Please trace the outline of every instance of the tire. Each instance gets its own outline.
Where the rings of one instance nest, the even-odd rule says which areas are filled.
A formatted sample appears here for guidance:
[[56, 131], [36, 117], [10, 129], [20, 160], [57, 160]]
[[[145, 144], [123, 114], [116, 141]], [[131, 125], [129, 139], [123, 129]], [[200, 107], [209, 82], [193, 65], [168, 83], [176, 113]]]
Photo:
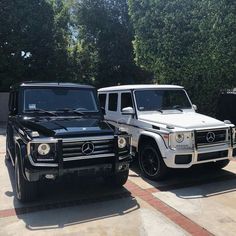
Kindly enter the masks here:
[[25, 179], [22, 172], [22, 167], [21, 169], [20, 163], [17, 157], [16, 156], [15, 167], [15, 184], [16, 196], [19, 201], [23, 202], [27, 202], [31, 201], [35, 199], [37, 195], [37, 182], [30, 182]]
[[157, 148], [156, 144], [152, 144], [144, 143], [141, 147], [141, 149], [139, 153], [139, 166], [143, 176], [151, 180], [159, 180], [164, 179], [168, 172], [168, 169], [164, 162], [162, 157], [158, 149]]
[[122, 187], [127, 181], [129, 173], [129, 170], [125, 170], [127, 171], [123, 171], [116, 174], [112, 176], [108, 177], [109, 178], [108, 181], [109, 185], [117, 187]]
[[226, 159], [227, 160], [223, 160], [212, 163], [213, 168], [217, 169], [221, 169], [225, 167], [229, 164], [230, 160]]

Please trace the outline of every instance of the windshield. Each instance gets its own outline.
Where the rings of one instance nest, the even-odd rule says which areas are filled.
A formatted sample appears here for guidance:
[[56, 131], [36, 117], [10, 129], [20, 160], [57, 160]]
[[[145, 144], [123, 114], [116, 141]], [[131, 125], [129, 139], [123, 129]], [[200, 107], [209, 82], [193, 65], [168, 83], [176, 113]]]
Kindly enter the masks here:
[[136, 91], [135, 94], [137, 105], [137, 107], [139, 111], [156, 111], [176, 109], [178, 110], [185, 109], [191, 109], [192, 107], [190, 102], [184, 90], [145, 90], [141, 91]]
[[93, 91], [88, 89], [82, 89], [60, 88], [32, 88], [28, 89], [25, 89], [24, 94], [24, 112], [31, 112], [39, 110], [44, 111], [51, 111], [74, 110], [84, 112], [98, 112], [98, 108]]

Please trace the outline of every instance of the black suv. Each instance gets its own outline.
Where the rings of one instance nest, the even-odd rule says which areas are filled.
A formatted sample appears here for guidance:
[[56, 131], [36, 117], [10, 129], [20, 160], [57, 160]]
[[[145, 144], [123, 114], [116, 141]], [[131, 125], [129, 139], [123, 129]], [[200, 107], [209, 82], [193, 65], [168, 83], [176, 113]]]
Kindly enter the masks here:
[[40, 180], [47, 179], [53, 179], [68, 174], [72, 174], [80, 176], [93, 175], [104, 176], [112, 184], [121, 186], [126, 182], [128, 177], [129, 163], [131, 159], [130, 151], [130, 136], [117, 130], [112, 129], [110, 125], [103, 120], [103, 114], [100, 108], [95, 88], [91, 86], [66, 83], [41, 83], [25, 82], [11, 87], [9, 105], [9, 115], [7, 127], [7, 136], [6, 147], [7, 151], [6, 158], [11, 161], [15, 168], [15, 174], [16, 194], [18, 199], [22, 201], [28, 201], [34, 199], [37, 195], [37, 185]]

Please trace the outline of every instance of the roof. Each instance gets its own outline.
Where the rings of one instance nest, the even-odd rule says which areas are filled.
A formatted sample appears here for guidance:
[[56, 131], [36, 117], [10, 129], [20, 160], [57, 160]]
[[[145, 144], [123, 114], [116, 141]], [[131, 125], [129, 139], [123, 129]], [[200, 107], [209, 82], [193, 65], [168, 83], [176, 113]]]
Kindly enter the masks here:
[[134, 89], [136, 90], [141, 89], [183, 89], [183, 87], [182, 86], [172, 85], [164, 85], [148, 84], [141, 84], [137, 85], [124, 85], [108, 87], [102, 88], [97, 91], [101, 92], [112, 91], [125, 90], [129, 90]]
[[12, 88], [27, 87], [55, 87], [59, 88], [61, 87], [78, 88], [94, 88], [94, 87], [89, 85], [85, 85], [73, 83], [65, 83], [57, 82], [59, 83], [51, 82], [36, 82], [31, 81], [27, 82], [23, 82], [18, 84], [13, 85]]

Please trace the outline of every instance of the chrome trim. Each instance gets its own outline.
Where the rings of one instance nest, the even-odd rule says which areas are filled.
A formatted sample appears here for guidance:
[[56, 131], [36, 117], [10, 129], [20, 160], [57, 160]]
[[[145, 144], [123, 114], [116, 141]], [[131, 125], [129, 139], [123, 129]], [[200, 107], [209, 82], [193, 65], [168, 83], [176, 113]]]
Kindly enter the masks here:
[[106, 154], [101, 154], [95, 155], [83, 156], [73, 157], [67, 158], [63, 158], [63, 161], [66, 161], [64, 162], [69, 161], [80, 160], [91, 159], [98, 158], [109, 157], [113, 157], [116, 155], [113, 153], [110, 153]]
[[123, 156], [119, 156], [119, 160], [122, 160], [127, 158], [130, 157], [130, 154]]
[[198, 145], [198, 147], [199, 149], [204, 148], [208, 148], [222, 146], [226, 146], [224, 145], [230, 146], [230, 142], [228, 141], [224, 141], [222, 142], [217, 142], [212, 144], [206, 145], [208, 144], [204, 144]]
[[99, 136], [91, 137], [75, 138], [65, 139], [61, 140], [64, 142], [62, 143], [73, 142], [78, 142], [83, 141], [81, 142], [88, 141], [94, 141], [109, 140], [114, 139], [114, 136], [112, 135], [108, 136]]
[[30, 155], [28, 155], [29, 160], [31, 164], [32, 165], [38, 167], [58, 167], [58, 164], [54, 163], [35, 163]]
[[37, 139], [33, 139], [29, 142], [32, 143], [57, 143], [59, 139], [49, 138], [35, 138]]

